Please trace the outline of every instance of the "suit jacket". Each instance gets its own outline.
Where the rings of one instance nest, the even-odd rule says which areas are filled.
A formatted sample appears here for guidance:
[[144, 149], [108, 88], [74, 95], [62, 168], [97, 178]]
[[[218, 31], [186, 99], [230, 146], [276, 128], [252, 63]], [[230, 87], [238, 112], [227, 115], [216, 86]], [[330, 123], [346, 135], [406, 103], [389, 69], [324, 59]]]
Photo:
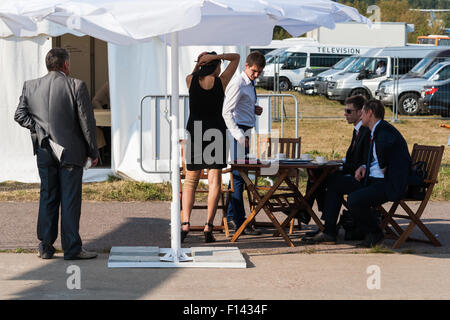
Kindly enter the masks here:
[[87, 156], [97, 159], [99, 155], [96, 143], [96, 124], [88, 91], [86, 85], [83, 81], [65, 76], [62, 72], [50, 71], [46, 76], [25, 82], [18, 106], [14, 118], [20, 125], [30, 130], [35, 154], [38, 146], [42, 146], [42, 142], [45, 138], [49, 138], [60, 145], [65, 149], [60, 163], [83, 166]]
[[346, 158], [343, 167], [343, 174], [349, 174], [354, 176], [355, 172], [361, 165], [366, 163], [368, 154], [370, 139], [371, 132], [367, 127], [361, 126], [357, 138], [353, 147], [353, 138], [352, 140], [346, 154]]
[[386, 168], [385, 177], [385, 192], [389, 201], [397, 201], [403, 198], [405, 194], [411, 166], [411, 159], [406, 141], [398, 130], [393, 126], [382, 119], [375, 129], [374, 135], [375, 149], [379, 164], [381, 169]]

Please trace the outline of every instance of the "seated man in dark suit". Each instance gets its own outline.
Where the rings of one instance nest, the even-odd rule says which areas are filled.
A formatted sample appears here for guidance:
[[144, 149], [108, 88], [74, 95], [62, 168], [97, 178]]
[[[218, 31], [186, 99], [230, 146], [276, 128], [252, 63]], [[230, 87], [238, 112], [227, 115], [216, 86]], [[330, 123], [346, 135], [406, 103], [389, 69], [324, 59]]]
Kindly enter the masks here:
[[[362, 124], [371, 130], [371, 137], [366, 165], [360, 166], [356, 171], [354, 176], [344, 176], [339, 185], [330, 185], [327, 191], [324, 213], [328, 216], [336, 215], [340, 208], [340, 200], [343, 194], [348, 194], [348, 206], [359, 227], [365, 233], [365, 238], [361, 245], [365, 247], [371, 247], [381, 242], [385, 238], [376, 218], [370, 209], [389, 201], [396, 201], [404, 197], [411, 165], [411, 159], [406, 142], [398, 130], [384, 120], [384, 106], [380, 101], [373, 99], [365, 104], [362, 111]], [[329, 239], [334, 236], [330, 233], [330, 227], [326, 223], [322, 238]]]
[[[343, 176], [348, 175], [354, 176], [355, 172], [359, 167], [360, 165], [365, 163], [368, 152], [370, 136], [370, 130], [362, 125], [361, 116], [363, 107], [367, 100], [361, 95], [348, 97], [345, 102], [346, 106], [344, 115], [348, 123], [354, 126], [352, 138], [351, 142], [347, 150], [343, 165], [341, 170], [337, 171], [328, 178], [327, 182], [323, 184], [312, 196], [310, 200], [310, 204], [311, 206], [315, 198], [316, 200], [320, 211], [323, 212], [326, 193], [326, 189], [329, 184], [339, 184]], [[322, 215], [322, 220], [328, 221], [327, 225], [332, 227], [333, 232], [330, 233], [334, 234], [337, 233], [336, 227], [339, 211], [337, 211], [337, 215], [327, 218], [325, 214]], [[320, 168], [310, 173], [310, 177], [319, 176], [323, 172]], [[316, 236], [320, 232], [319, 228], [317, 231], [308, 232], [305, 236], [310, 237]], [[308, 181], [307, 189], [308, 191], [312, 184], [311, 177]], [[321, 242], [322, 236], [319, 236], [319, 238], [313, 241]], [[305, 212], [306, 216], [311, 217]]]

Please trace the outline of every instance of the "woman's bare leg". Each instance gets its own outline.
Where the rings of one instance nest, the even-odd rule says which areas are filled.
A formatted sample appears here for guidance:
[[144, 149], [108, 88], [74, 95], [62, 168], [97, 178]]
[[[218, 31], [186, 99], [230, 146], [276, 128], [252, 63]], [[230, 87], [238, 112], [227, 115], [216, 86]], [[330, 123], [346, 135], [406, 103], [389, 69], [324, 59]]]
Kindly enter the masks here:
[[[221, 175], [222, 169], [210, 169], [208, 175], [208, 183], [209, 187], [208, 200], [207, 223], [213, 224], [214, 219], [217, 209], [221, 186]], [[204, 231], [212, 231], [212, 227], [205, 225]]]
[[[190, 220], [191, 213], [195, 200], [195, 193], [201, 172], [201, 170], [197, 170], [193, 171], [186, 170], [186, 177], [183, 185], [182, 200], [182, 222], [189, 222]], [[182, 230], [187, 231], [189, 230], [189, 225], [181, 225]]]

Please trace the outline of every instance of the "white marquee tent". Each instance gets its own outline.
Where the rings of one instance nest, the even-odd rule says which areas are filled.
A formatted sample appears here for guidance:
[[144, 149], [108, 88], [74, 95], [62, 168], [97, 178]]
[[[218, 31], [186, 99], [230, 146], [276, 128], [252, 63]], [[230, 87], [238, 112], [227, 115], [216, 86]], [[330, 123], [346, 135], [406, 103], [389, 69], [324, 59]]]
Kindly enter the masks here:
[[[121, 85], [128, 84], [116, 80], [122, 78], [121, 71], [128, 73], [136, 72], [129, 77], [137, 77], [136, 81], [124, 87], [136, 93], [133, 83], [140, 87], [140, 81], [164, 71], [161, 61], [146, 73], [141, 73], [141, 65], [151, 48], [141, 51], [135, 44], [151, 41], [153, 37], [165, 38], [171, 44], [171, 84], [168, 89], [172, 97], [172, 114], [170, 118], [172, 127], [178, 128], [180, 81], [187, 73], [180, 74], [178, 45], [267, 45], [271, 40], [274, 25], [280, 25], [295, 37], [320, 26], [333, 28], [336, 22], [342, 22], [351, 20], [368, 23], [367, 19], [358, 14], [357, 10], [328, 0], [155, 0], [72, 0], [44, 0], [12, 1], [8, 0], [0, 3], [0, 18], [13, 35], [21, 37], [30, 32], [34, 35], [39, 35], [38, 21], [55, 23], [76, 31], [119, 45], [128, 45], [132, 47], [109, 47], [114, 65], [110, 65], [111, 101], [111, 108], [120, 108], [120, 116], [128, 118], [128, 109], [133, 109], [137, 107], [133, 101], [122, 97]], [[172, 247], [162, 259], [172, 261], [177, 267], [180, 261], [188, 259], [180, 247], [179, 230], [179, 182], [178, 178], [179, 162], [178, 137], [174, 134], [172, 138], [172, 160], [171, 165], [173, 198], [171, 212], [171, 239]], [[43, 70], [35, 66], [42, 60], [42, 51], [38, 50], [39, 44], [34, 43], [28, 48], [39, 52], [34, 64], [26, 68], [34, 69], [32, 76], [38, 76]], [[123, 149], [120, 142], [122, 131], [116, 132], [114, 119], [112, 119], [114, 150]], [[133, 52], [135, 50], [146, 55], [135, 54], [132, 60], [122, 61], [118, 58], [122, 52]], [[22, 78], [8, 82], [7, 88], [21, 87]], [[9, 62], [15, 61], [23, 62], [20, 55], [15, 55]], [[9, 106], [1, 107], [9, 112], [8, 117], [12, 116]], [[17, 98], [17, 88], [12, 99]], [[11, 71], [16, 72], [15, 66], [11, 66]], [[9, 120], [3, 120], [7, 125]], [[27, 40], [17, 39], [18, 42]]]

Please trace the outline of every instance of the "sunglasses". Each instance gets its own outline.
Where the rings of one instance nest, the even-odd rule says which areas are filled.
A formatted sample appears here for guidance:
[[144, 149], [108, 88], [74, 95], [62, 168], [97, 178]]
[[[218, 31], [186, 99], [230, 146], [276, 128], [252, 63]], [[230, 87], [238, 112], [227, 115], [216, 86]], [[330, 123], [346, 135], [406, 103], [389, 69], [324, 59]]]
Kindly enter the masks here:
[[347, 109], [346, 107], [345, 112], [345, 113], [350, 114], [354, 111], [357, 111], [353, 109]]

